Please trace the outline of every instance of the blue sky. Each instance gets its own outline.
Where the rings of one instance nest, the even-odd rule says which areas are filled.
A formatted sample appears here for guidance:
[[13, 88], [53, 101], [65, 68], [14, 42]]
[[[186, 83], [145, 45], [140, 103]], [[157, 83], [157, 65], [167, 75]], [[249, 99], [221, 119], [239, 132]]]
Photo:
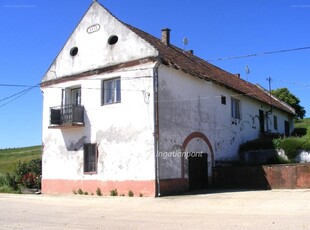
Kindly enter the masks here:
[[[301, 100], [301, 105], [305, 107], [308, 116], [310, 112], [310, 81], [309, 77], [310, 69], [310, 49], [296, 51], [277, 53], [246, 58], [231, 59], [218, 61], [217, 59], [235, 57], [251, 54], [260, 54], [266, 52], [306, 47], [310, 47], [310, 1], [300, 0], [259, 0], [255, 1], [241, 0], [159, 0], [155, 1], [135, 0], [128, 1], [120, 0], [100, 0], [99, 2], [121, 20], [160, 38], [161, 29], [167, 27], [171, 29], [171, 40], [174, 45], [183, 47], [183, 38], [187, 37], [189, 42], [185, 49], [192, 49], [196, 55], [228, 71], [232, 73], [240, 73], [243, 78], [268, 88], [267, 76], [272, 78], [272, 89], [286, 87]], [[29, 88], [3, 85], [23, 85], [28, 86], [37, 85], [60, 50], [90, 5], [93, 0], [64, 0], [60, 1], [42, 0], [0, 0], [0, 96], [0, 148], [29, 146], [41, 144], [42, 116], [42, 94], [38, 86], [17, 98], [11, 96]], [[250, 74], [246, 75], [245, 66], [250, 68]]]

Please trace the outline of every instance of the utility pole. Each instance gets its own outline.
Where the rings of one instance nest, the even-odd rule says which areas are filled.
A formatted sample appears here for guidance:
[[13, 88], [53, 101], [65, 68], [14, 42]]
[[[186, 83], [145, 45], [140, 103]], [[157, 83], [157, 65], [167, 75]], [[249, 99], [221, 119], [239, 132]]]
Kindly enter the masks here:
[[273, 78], [269, 77], [265, 79], [268, 81], [269, 87], [270, 104], [270, 108], [268, 112], [267, 110], [265, 113], [266, 117], [267, 132], [269, 129], [268, 121], [269, 119], [268, 117], [271, 113], [272, 115], [273, 110], [272, 101], [271, 86], [272, 79]]
[[267, 82], [268, 80], [269, 87], [270, 101], [270, 105], [272, 108], [272, 100], [271, 87], [272, 78], [270, 77], [266, 78]]
[[271, 85], [272, 79], [273, 78], [269, 77], [265, 79], [268, 81], [269, 85], [269, 90], [271, 96]]

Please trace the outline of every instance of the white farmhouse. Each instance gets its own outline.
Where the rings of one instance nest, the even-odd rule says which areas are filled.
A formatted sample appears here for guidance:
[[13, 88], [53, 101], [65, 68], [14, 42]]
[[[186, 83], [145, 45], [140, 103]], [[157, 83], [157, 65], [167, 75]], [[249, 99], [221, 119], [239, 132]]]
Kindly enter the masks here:
[[116, 188], [119, 194], [127, 194], [130, 189], [135, 195], [141, 194], [151, 196], [187, 191], [190, 189], [203, 188], [212, 183], [212, 170], [217, 165], [238, 160], [238, 149], [240, 144], [253, 139], [266, 132], [280, 133], [289, 135], [293, 127], [294, 110], [284, 103], [273, 97], [265, 90], [219, 68], [197, 57], [191, 52], [187, 52], [170, 44], [170, 29], [162, 29], [162, 39], [156, 38], [119, 20], [100, 4], [94, 1], [44, 76], [41, 85], [44, 97], [43, 108], [43, 164], [42, 187], [43, 193], [71, 193], [80, 189], [94, 194], [98, 188], [105, 194]]

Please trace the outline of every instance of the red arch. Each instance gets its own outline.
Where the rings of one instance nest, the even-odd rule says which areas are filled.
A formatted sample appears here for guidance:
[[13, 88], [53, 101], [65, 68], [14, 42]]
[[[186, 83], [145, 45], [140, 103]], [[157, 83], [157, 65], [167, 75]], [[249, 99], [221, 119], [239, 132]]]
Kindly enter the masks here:
[[[188, 144], [191, 140], [195, 138], [199, 138], [205, 141], [209, 148], [211, 153], [211, 158], [212, 164], [214, 161], [214, 152], [210, 141], [209, 140], [203, 133], [199, 132], [194, 132], [187, 136], [187, 137], [184, 141], [182, 145], [182, 151], [184, 152]], [[184, 178], [184, 157], [182, 157], [182, 168], [181, 166], [182, 172], [182, 178]]]

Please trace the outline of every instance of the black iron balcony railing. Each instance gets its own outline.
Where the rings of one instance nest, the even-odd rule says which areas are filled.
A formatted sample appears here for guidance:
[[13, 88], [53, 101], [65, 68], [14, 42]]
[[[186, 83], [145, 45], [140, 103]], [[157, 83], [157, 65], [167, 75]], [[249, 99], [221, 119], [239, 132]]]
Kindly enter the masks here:
[[52, 127], [63, 126], [84, 126], [84, 106], [76, 105], [63, 105], [65, 106], [51, 107], [50, 110], [50, 124]]

